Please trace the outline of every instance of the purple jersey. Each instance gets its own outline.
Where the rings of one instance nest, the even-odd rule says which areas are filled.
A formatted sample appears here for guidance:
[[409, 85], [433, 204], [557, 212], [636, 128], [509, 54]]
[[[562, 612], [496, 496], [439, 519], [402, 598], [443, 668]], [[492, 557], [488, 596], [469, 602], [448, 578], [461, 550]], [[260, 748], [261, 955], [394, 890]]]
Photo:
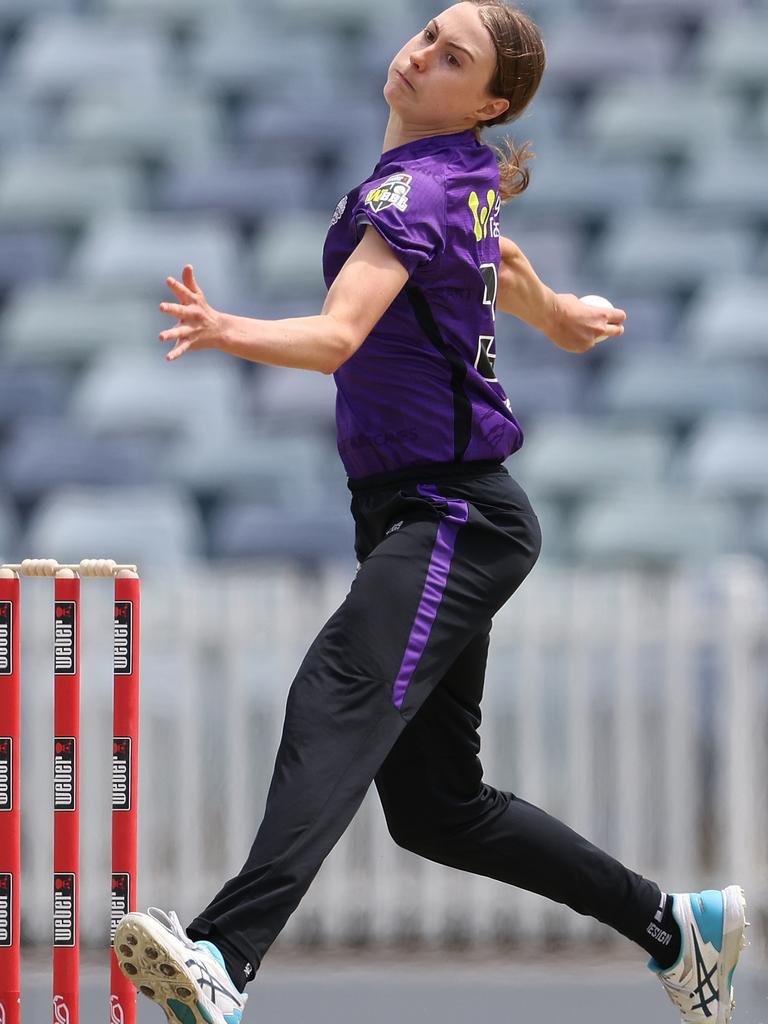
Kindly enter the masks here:
[[495, 312], [500, 258], [499, 229], [499, 173], [495, 155], [470, 132], [424, 138], [385, 152], [369, 178], [340, 201], [325, 243], [323, 262], [326, 283], [329, 288], [370, 224], [376, 228], [411, 275], [408, 282], [356, 353], [336, 372], [338, 447], [348, 475], [354, 479], [416, 465], [505, 459], [522, 446], [523, 432], [495, 375]]

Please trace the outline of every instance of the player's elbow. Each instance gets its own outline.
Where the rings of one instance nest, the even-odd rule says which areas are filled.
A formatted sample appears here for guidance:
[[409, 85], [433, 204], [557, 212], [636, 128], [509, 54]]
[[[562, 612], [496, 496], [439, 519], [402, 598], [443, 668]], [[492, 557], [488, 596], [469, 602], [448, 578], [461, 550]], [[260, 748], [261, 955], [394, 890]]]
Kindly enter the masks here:
[[327, 375], [332, 375], [355, 353], [360, 346], [362, 339], [358, 337], [358, 333], [349, 325], [340, 322], [329, 316], [334, 328], [330, 333], [329, 344], [326, 349], [324, 361], [321, 371]]

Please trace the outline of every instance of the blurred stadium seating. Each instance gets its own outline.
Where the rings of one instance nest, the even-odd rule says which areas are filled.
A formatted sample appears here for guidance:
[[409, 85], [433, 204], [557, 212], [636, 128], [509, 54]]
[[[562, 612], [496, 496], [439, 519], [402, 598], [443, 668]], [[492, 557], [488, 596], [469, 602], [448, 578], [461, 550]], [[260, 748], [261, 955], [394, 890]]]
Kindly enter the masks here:
[[[348, 496], [333, 445], [333, 383], [326, 377], [256, 368], [206, 355], [167, 366], [155, 336], [166, 322], [156, 307], [167, 295], [163, 279], [191, 261], [212, 304], [245, 315], [279, 317], [318, 312], [324, 296], [320, 250], [335, 203], [377, 163], [387, 114], [381, 93], [388, 60], [434, 11], [424, 0], [388, 4], [386, 14], [357, 0], [283, 0], [279, 5], [183, 0], [3, 0], [0, 4], [0, 468], [6, 485], [0, 506], [0, 555], [9, 559], [56, 549], [64, 559], [101, 539], [107, 550], [166, 564], [189, 557], [270, 557], [351, 556]], [[536, 150], [530, 190], [503, 210], [503, 231], [519, 242], [543, 278], [560, 291], [605, 293], [631, 313], [625, 338], [573, 358], [509, 317], [498, 319], [499, 370], [528, 439], [508, 467], [528, 490], [542, 520], [545, 559], [666, 564], [740, 550], [768, 559], [768, 235], [768, 4], [755, 0], [529, 0], [548, 43], [549, 69], [539, 97], [511, 134]], [[498, 142], [510, 129], [496, 128], [486, 138]]]

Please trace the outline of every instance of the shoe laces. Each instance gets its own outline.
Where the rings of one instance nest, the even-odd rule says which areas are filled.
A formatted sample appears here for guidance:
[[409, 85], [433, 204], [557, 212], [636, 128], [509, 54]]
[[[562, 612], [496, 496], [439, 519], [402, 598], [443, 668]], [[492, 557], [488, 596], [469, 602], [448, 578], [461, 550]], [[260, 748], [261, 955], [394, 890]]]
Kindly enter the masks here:
[[196, 945], [194, 941], [189, 938], [180, 922], [178, 915], [175, 911], [166, 912], [159, 908], [151, 907], [148, 910], [148, 914], [167, 929], [181, 942], [190, 949], [195, 949]]

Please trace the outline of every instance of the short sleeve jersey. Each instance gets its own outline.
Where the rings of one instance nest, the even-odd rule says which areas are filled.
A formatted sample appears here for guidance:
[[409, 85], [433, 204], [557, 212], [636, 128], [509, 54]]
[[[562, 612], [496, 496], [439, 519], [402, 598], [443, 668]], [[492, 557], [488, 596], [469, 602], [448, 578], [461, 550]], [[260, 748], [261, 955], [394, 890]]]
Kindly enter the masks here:
[[523, 432], [495, 375], [495, 319], [500, 257], [499, 226], [500, 202], [498, 165], [493, 150], [478, 141], [472, 131], [421, 139], [385, 152], [370, 177], [341, 200], [332, 221], [323, 252], [324, 277], [329, 289], [370, 223], [381, 235], [409, 273], [409, 280], [355, 354], [336, 371], [338, 449], [351, 480], [420, 465], [492, 460], [501, 462], [523, 445]]

